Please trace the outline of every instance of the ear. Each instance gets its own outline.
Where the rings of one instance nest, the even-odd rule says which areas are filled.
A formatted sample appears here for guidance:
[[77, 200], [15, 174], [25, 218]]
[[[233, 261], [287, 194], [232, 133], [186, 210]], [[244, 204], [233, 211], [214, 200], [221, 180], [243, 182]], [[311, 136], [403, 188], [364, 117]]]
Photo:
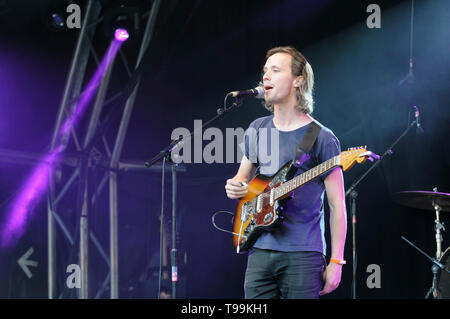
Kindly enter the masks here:
[[294, 81], [293, 83], [294, 87], [300, 87], [301, 83], [302, 85], [303, 80], [303, 76], [298, 76]]

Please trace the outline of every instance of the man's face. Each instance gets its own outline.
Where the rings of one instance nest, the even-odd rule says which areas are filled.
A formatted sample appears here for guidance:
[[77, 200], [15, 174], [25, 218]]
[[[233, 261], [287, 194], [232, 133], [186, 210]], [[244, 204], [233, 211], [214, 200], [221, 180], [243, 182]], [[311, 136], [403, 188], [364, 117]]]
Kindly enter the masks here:
[[295, 101], [295, 86], [297, 86], [298, 79], [292, 74], [291, 65], [291, 61], [292, 57], [286, 53], [275, 53], [267, 59], [264, 68], [263, 81], [265, 92], [265, 98], [266, 104], [285, 104], [291, 101]]

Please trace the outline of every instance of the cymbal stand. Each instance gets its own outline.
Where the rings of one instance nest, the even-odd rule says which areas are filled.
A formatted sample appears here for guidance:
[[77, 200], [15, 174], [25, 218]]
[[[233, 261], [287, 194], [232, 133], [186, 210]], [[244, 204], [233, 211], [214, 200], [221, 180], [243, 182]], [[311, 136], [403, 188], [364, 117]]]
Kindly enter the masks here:
[[[435, 234], [436, 242], [436, 248], [437, 246], [436, 254], [436, 258], [439, 259], [441, 258], [442, 254], [441, 246], [443, 239], [441, 232], [442, 231], [440, 230], [445, 231], [445, 227], [443, 223], [440, 222], [440, 215], [441, 207], [433, 200], [432, 204], [436, 214], [435, 227], [436, 236]], [[436, 187], [432, 190], [437, 193], [437, 188]]]
[[432, 270], [433, 276], [432, 286], [430, 288], [425, 297], [426, 300], [429, 297], [430, 293], [433, 293], [433, 298], [438, 298], [439, 294], [438, 295], [437, 280], [437, 274], [439, 270], [439, 269], [444, 270], [448, 273], [450, 274], [450, 270], [449, 270], [442, 264], [438, 261], [438, 259], [433, 258], [427, 254], [408, 240], [403, 236], [401, 236], [401, 238], [421, 253], [433, 262]]
[[433, 264], [432, 269], [433, 277], [432, 284], [425, 297], [425, 299], [428, 299], [430, 294], [432, 293], [433, 298], [436, 299], [438, 298], [439, 294], [437, 284], [437, 274], [439, 270], [439, 268], [437, 265]]

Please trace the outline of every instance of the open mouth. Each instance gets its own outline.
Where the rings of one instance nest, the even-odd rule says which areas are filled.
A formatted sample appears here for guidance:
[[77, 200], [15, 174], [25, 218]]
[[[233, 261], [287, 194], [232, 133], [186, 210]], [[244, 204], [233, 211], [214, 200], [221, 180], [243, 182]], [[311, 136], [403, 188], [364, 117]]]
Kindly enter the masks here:
[[273, 90], [273, 86], [268, 85], [264, 85], [264, 88], [265, 92], [269, 92], [272, 88]]

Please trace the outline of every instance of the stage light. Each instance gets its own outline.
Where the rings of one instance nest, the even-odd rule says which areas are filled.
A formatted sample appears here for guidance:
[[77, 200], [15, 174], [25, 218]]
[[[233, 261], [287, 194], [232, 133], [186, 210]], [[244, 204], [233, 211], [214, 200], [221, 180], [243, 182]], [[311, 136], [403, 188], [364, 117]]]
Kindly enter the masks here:
[[60, 32], [67, 29], [66, 26], [66, 22], [68, 15], [66, 11], [68, 5], [69, 5], [74, 1], [66, 0], [50, 0], [44, 4], [40, 7], [41, 13], [41, 18], [45, 25], [52, 31]]
[[[115, 37], [115, 39], [119, 41], [123, 41], [128, 39], [132, 39], [136, 38], [139, 34], [141, 21], [140, 16], [140, 9], [138, 5], [134, 6], [126, 6], [123, 4], [119, 4], [121, 5], [111, 6], [106, 8], [104, 14], [104, 29], [105, 35], [109, 38]], [[119, 34], [117, 30], [123, 30], [123, 32]]]
[[122, 42], [127, 40], [129, 37], [129, 35], [126, 29], [125, 29], [120, 28], [115, 30], [115, 39]]
[[[6, 212], [5, 218], [0, 221], [0, 247], [9, 247], [15, 245], [25, 231], [27, 226], [27, 221], [30, 219], [35, 207], [47, 189], [50, 175], [65, 148], [64, 144], [61, 143], [56, 145], [54, 150], [45, 156], [33, 171]], [[95, 94], [106, 71], [115, 58], [120, 47], [126, 39], [126, 30], [118, 30], [119, 39], [112, 41], [97, 69], [80, 95], [75, 107], [66, 118], [60, 129], [59, 134], [60, 138], [68, 134], [72, 128], [76, 128], [80, 120], [86, 112], [86, 110]]]
[[56, 13], [52, 13], [50, 16], [50, 21], [53, 27], [60, 28], [64, 28], [65, 22], [65, 20], [63, 16], [60, 15], [62, 14]]

